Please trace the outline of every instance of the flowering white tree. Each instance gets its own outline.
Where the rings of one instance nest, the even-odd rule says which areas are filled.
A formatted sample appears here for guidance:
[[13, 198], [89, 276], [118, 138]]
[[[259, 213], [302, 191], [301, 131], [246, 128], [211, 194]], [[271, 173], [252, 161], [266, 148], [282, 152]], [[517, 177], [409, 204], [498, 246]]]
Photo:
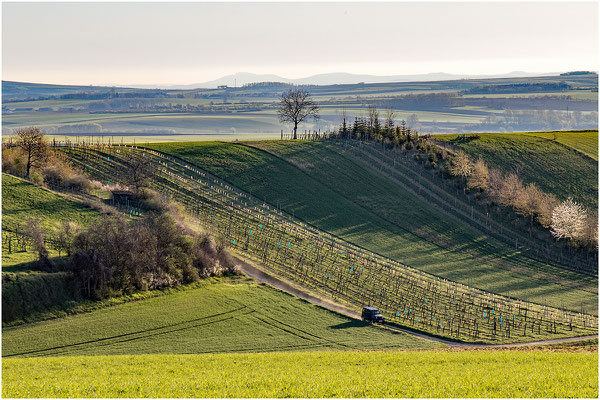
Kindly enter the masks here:
[[584, 238], [586, 231], [586, 222], [587, 214], [585, 209], [571, 198], [568, 199], [555, 207], [552, 216], [551, 233], [558, 239], [569, 239], [576, 242]]

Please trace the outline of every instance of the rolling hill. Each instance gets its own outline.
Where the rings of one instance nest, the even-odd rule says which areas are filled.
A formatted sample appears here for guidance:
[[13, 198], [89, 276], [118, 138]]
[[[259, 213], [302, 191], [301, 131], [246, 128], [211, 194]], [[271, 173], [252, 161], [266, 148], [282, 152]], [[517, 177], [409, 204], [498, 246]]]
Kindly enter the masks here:
[[598, 163], [597, 159], [598, 131], [572, 132], [539, 132], [523, 134], [516, 133], [504, 134], [479, 134], [480, 140], [456, 141], [456, 135], [435, 135], [436, 140], [450, 143], [463, 150], [475, 159], [480, 156], [489, 164], [506, 172], [515, 171], [525, 183], [535, 182], [543, 191], [553, 194], [562, 201], [570, 196], [590, 209], [598, 209]]
[[594, 287], [595, 278], [554, 267], [522, 256], [504, 245], [488, 240], [486, 236], [463, 225], [420, 200], [374, 168], [369, 168], [342, 148], [321, 142], [272, 142], [252, 143], [262, 149], [247, 145], [224, 143], [197, 143], [157, 144], [150, 147], [178, 156], [201, 167], [275, 206], [345, 240], [427, 272], [493, 292], [540, 303], [580, 310], [582, 306], [596, 313], [597, 291]]

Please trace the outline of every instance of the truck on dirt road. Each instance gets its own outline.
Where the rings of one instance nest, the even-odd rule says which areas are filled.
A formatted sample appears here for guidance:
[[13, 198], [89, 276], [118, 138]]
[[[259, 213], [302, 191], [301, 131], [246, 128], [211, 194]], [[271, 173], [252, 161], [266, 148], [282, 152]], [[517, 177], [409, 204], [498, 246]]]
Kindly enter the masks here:
[[361, 317], [362, 321], [367, 321], [371, 323], [385, 323], [385, 319], [377, 308], [369, 306], [364, 306], [362, 312]]

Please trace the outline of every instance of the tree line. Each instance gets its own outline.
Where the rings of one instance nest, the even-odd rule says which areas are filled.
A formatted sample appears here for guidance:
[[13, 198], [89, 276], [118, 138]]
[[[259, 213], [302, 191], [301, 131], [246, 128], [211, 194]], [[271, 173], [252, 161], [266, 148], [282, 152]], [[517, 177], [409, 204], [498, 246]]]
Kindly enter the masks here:
[[497, 169], [488, 167], [481, 157], [474, 161], [464, 151], [458, 151], [450, 157], [447, 169], [451, 175], [462, 180], [466, 188], [483, 194], [489, 202], [511, 208], [518, 214], [532, 221], [536, 221], [543, 227], [550, 230], [551, 234], [558, 240], [567, 240], [573, 247], [583, 247], [597, 251], [598, 247], [598, 237], [597, 214], [593, 211], [588, 210], [570, 197], [561, 203], [553, 194], [543, 192], [535, 183], [524, 184], [515, 172], [504, 173]]
[[[403, 120], [396, 127], [395, 122], [395, 112], [388, 109], [382, 122], [379, 111], [371, 104], [367, 109], [367, 117], [355, 117], [351, 124], [345, 110], [340, 113], [340, 125], [332, 137], [344, 139], [364, 140], [379, 143], [388, 148], [398, 148], [405, 151], [415, 151], [415, 159], [429, 168], [437, 168], [448, 178], [454, 179], [458, 185], [469, 191], [476, 193], [476, 197], [485, 199], [490, 205], [498, 205], [510, 208], [533, 223], [535, 221], [542, 227], [549, 230], [556, 240], [566, 240], [572, 247], [584, 247], [592, 251], [598, 251], [598, 237], [597, 212], [587, 209], [570, 198], [561, 202], [553, 195], [542, 191], [534, 183], [524, 184], [515, 172], [504, 173], [498, 169], [490, 168], [481, 157], [474, 161], [463, 151], [450, 152], [438, 146], [430, 140], [430, 135], [420, 135]], [[476, 140], [479, 136], [473, 136], [468, 139]]]

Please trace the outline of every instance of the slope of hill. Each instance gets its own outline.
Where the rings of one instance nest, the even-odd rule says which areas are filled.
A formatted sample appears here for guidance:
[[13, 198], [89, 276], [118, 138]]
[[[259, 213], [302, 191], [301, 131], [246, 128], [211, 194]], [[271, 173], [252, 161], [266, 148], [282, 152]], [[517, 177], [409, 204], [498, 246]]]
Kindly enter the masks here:
[[504, 171], [515, 171], [525, 183], [535, 182], [543, 191], [551, 193], [563, 200], [570, 196], [591, 209], [598, 209], [598, 162], [592, 158], [595, 148], [597, 155], [598, 137], [598, 131], [562, 133], [557, 134], [557, 141], [553, 140], [553, 133], [511, 134], [480, 134], [480, 139], [467, 141], [456, 141], [456, 135], [437, 135], [435, 139], [444, 142], [448, 142], [458, 147], [474, 158], [481, 156], [489, 165], [496, 166]]
[[525, 135], [535, 136], [553, 140], [559, 143], [561, 143], [574, 149], [598, 161], [598, 131], [592, 131], [580, 131], [546, 132], [536, 132], [528, 133]]
[[18, 227], [22, 230], [28, 218], [40, 219], [42, 227], [49, 229], [54, 229], [57, 223], [64, 221], [73, 221], [85, 225], [89, 224], [99, 216], [99, 212], [79, 202], [70, 200], [50, 190], [35, 185], [25, 180], [3, 173], [2, 178], [2, 230], [16, 231]]
[[199, 284], [200, 288], [183, 290], [172, 294], [62, 318], [3, 329], [2, 340], [3, 357], [26, 356], [137, 354], [166, 354], [286, 351], [332, 349], [339, 350], [366, 350], [440, 347], [439, 343], [369, 325], [329, 311], [262, 284], [258, 284], [247, 278], [238, 277], [206, 280]]
[[506, 246], [487, 240], [485, 236], [464, 226], [414, 197], [394, 182], [374, 169], [369, 169], [338, 148], [321, 142], [273, 142], [252, 143], [270, 152], [238, 144], [214, 143], [187, 143], [152, 145], [155, 149], [176, 155], [217, 175], [287, 212], [355, 244], [428, 272], [490, 291], [541, 303], [578, 310], [583, 306], [596, 313], [597, 295], [595, 279], [549, 266], [521, 256]]
[[56, 96], [69, 93], [88, 92], [97, 92], [106, 93], [110, 91], [111, 87], [95, 86], [59, 85], [52, 84], [36, 83], [8, 81], [2, 81], [2, 95], [3, 103], [15, 99], [38, 98], [48, 96]]

